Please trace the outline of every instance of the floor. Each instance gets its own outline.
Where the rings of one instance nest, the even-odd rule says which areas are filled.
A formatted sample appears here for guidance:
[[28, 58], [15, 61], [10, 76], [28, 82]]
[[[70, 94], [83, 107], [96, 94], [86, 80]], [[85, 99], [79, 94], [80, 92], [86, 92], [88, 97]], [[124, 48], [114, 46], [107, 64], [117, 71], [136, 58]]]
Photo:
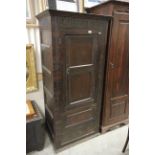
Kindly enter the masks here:
[[125, 153], [121, 153], [123, 147], [126, 139], [128, 130], [128, 126], [124, 126], [120, 128], [118, 128], [114, 130], [98, 136], [96, 137], [81, 143], [71, 147], [65, 150], [58, 153], [55, 152], [53, 146], [53, 145], [47, 134], [46, 133], [45, 144], [44, 149], [41, 151], [36, 151], [26, 154], [29, 155], [129, 155], [129, 150], [128, 145]]

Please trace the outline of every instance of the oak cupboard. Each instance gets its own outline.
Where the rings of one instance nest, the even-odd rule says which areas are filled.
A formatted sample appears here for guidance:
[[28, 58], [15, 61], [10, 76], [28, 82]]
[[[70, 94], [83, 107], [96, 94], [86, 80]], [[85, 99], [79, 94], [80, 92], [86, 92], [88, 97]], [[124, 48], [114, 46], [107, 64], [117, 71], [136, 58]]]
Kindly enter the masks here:
[[109, 15], [113, 17], [112, 21], [110, 25], [110, 32], [108, 41], [108, 45], [106, 66], [106, 70], [105, 74], [106, 76], [106, 80], [105, 85], [103, 89], [103, 99], [102, 104], [103, 102], [102, 115], [102, 128], [102, 132], [104, 132], [110, 128], [114, 126], [123, 123], [127, 123], [128, 121], [129, 105], [129, 2], [127, 1], [118, 1], [110, 0], [94, 7], [86, 9], [88, 13], [90, 13], [102, 15]]
[[92, 15], [49, 10], [47, 10], [36, 16], [39, 20], [41, 44], [42, 62], [43, 77], [44, 91], [45, 109], [46, 121], [50, 134], [54, 142], [55, 148], [59, 149], [74, 142], [94, 134], [99, 133], [100, 127], [101, 102], [102, 100], [103, 78], [104, 74], [107, 39], [108, 28], [111, 17], [107, 16]]

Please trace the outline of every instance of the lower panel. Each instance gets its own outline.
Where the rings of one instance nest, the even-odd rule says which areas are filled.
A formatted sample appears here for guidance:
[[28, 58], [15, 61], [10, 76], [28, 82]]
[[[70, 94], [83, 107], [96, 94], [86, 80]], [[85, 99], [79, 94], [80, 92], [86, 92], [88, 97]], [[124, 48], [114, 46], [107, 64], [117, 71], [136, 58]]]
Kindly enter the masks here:
[[51, 136], [53, 136], [52, 137], [56, 150], [64, 147], [68, 146], [68, 145], [95, 134], [99, 133], [99, 125], [97, 125], [97, 122], [95, 114], [96, 114], [96, 108], [94, 107], [83, 107], [79, 108], [69, 111], [64, 112], [61, 116], [61, 119], [57, 119], [53, 117], [50, 111], [46, 105], [46, 123]]
[[45, 109], [46, 124], [47, 126], [50, 131], [51, 136], [54, 141], [55, 135], [54, 124], [54, 120], [53, 116], [47, 106], [46, 104]]
[[125, 115], [129, 112], [127, 112], [128, 100], [128, 95], [124, 95], [126, 96], [116, 97], [118, 98], [112, 98], [110, 101], [111, 106], [110, 117], [111, 119], [117, 117], [122, 116], [120, 115]]
[[65, 128], [63, 132], [62, 138], [62, 142], [61, 145], [64, 145], [75, 141], [87, 136], [97, 132], [94, 126], [94, 122], [93, 121], [89, 121], [89, 122], [74, 126]]

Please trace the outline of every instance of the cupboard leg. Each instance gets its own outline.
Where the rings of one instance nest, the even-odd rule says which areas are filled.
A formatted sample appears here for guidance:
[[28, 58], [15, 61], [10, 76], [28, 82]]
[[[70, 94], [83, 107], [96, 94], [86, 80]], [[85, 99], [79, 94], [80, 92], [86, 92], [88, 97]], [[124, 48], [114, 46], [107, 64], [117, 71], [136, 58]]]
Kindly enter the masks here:
[[128, 133], [125, 144], [122, 151], [124, 153], [128, 144], [129, 140], [129, 130], [128, 128]]

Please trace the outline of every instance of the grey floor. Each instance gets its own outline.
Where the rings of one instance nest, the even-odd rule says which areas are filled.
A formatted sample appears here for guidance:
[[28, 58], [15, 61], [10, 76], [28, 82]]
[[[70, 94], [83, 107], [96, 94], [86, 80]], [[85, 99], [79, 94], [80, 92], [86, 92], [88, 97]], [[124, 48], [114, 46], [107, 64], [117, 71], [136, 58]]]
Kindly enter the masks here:
[[45, 144], [44, 149], [41, 151], [36, 151], [26, 154], [29, 155], [129, 155], [129, 149], [127, 145], [127, 149], [125, 153], [121, 153], [121, 151], [124, 145], [127, 135], [128, 130], [128, 126], [124, 126], [120, 128], [119, 128], [101, 135], [76, 145], [69, 148], [65, 150], [58, 153], [55, 152], [53, 146], [53, 145], [47, 134], [46, 133]]

